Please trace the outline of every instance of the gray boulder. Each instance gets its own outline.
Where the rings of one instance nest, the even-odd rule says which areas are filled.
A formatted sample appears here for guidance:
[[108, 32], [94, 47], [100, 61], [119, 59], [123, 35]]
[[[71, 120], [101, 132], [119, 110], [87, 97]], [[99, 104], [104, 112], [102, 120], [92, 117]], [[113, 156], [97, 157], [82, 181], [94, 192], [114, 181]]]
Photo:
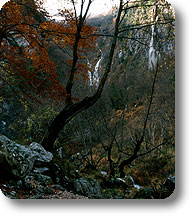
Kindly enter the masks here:
[[39, 144], [35, 142], [33, 142], [29, 145], [28, 149], [35, 155], [36, 155], [36, 157], [35, 162], [48, 163], [53, 159], [53, 157], [52, 153], [51, 153], [47, 151]]
[[48, 152], [39, 144], [34, 142], [29, 145], [30, 146], [25, 146], [18, 144], [13, 141], [2, 135], [0, 135], [0, 166], [1, 166], [5, 169], [9, 170], [14, 176], [18, 177], [23, 178], [31, 172], [34, 166], [35, 162], [49, 162], [52, 160], [53, 156], [50, 152]]
[[26, 188], [31, 189], [36, 189], [40, 187], [41, 188], [53, 183], [50, 177], [49, 176], [33, 173], [31, 173], [31, 174], [25, 177], [24, 180], [24, 184]]
[[86, 196], [90, 198], [104, 198], [101, 186], [100, 185], [97, 180], [89, 178], [82, 178], [84, 177], [77, 179], [73, 181], [74, 188], [76, 191], [78, 193], [82, 195]]
[[34, 174], [35, 173], [42, 174], [46, 175], [47, 173], [49, 176], [49, 171], [50, 171], [48, 167], [38, 167], [40, 168], [37, 167], [33, 169]]

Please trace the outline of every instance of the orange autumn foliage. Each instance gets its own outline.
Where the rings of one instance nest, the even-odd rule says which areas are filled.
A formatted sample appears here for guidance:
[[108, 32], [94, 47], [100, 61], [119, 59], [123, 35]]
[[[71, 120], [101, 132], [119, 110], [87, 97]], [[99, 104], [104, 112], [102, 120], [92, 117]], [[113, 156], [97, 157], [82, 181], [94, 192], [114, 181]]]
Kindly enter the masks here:
[[[72, 13], [68, 11], [64, 11], [66, 19], [62, 22], [57, 22], [53, 20], [45, 18], [45, 14], [41, 12], [40, 5], [38, 5], [32, 0], [12, 0], [4, 4], [0, 12], [0, 63], [7, 63], [6, 67], [8, 72], [15, 75], [17, 79], [15, 86], [18, 86], [22, 90], [24, 94], [33, 99], [50, 98], [54, 100], [58, 103], [64, 102], [66, 92], [64, 86], [57, 80], [58, 76], [56, 73], [56, 65], [50, 58], [48, 50], [53, 45], [63, 48], [67, 47], [72, 50], [76, 31], [76, 23]], [[79, 56], [80, 60], [77, 67], [78, 69], [77, 74], [81, 72], [81, 73], [84, 78], [89, 68], [82, 61], [82, 54], [85, 53], [93, 47], [96, 37], [86, 39], [81, 39], [79, 45]], [[94, 32], [94, 28], [85, 24], [82, 31], [83, 32], [82, 37], [86, 36]], [[72, 60], [65, 60], [70, 62]]]

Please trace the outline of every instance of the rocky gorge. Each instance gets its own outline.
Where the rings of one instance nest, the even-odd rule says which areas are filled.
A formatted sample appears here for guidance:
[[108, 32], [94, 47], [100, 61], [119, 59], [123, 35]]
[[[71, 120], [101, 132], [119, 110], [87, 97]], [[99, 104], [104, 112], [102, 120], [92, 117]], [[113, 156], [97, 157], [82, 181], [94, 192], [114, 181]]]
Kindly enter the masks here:
[[[130, 188], [132, 187], [136, 189], [136, 198], [144, 197], [149, 198], [153, 197], [155, 192], [151, 189], [143, 188], [136, 184], [131, 176], [129, 180], [118, 178], [107, 180], [107, 172], [101, 171], [100, 183], [104, 186], [100, 185], [97, 179], [86, 177], [69, 178], [63, 174], [59, 166], [53, 162], [53, 154], [47, 151], [38, 143], [34, 142], [27, 146], [21, 145], [13, 141], [2, 135], [0, 135], [0, 187], [5, 196], [12, 199], [88, 199], [86, 198], [95, 199], [107, 198], [104, 193], [104, 187], [107, 186], [111, 188], [115, 186], [124, 188], [125, 192], [131, 192]], [[165, 195], [174, 190], [175, 186], [175, 177], [169, 177], [163, 186]], [[116, 194], [114, 198], [124, 198]]]

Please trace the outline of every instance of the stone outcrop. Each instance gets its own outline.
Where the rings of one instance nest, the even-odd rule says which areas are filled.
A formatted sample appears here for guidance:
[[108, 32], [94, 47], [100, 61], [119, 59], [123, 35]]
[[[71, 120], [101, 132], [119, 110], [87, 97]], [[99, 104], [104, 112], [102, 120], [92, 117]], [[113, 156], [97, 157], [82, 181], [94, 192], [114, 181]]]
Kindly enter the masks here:
[[46, 151], [40, 144], [34, 142], [29, 145], [30, 146], [25, 146], [18, 144], [13, 141], [2, 135], [0, 135], [0, 168], [5, 170], [17, 177], [22, 178], [23, 178], [29, 174], [32, 170], [35, 164], [44, 163], [48, 163], [52, 160], [53, 156], [50, 152]]
[[101, 186], [100, 185], [97, 180], [89, 178], [84, 178], [82, 177], [73, 181], [74, 189], [75, 189], [77, 193], [88, 197], [91, 198], [104, 198]]

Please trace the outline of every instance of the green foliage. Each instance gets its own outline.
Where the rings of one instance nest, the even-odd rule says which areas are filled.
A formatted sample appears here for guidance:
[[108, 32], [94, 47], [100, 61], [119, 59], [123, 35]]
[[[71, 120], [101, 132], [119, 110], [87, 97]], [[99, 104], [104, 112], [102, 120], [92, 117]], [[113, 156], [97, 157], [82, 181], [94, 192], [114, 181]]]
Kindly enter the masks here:
[[110, 92], [110, 99], [112, 108], [116, 110], [121, 109], [123, 109], [125, 104], [125, 99], [124, 90], [120, 87], [115, 85], [115, 84], [114, 82], [111, 86], [110, 90], [109, 94]]
[[24, 109], [22, 109], [22, 116], [20, 116], [20, 119], [15, 120], [9, 125], [9, 129], [14, 133], [15, 133], [12, 137], [13, 139], [19, 143], [23, 144], [27, 144], [33, 142], [31, 141], [40, 142], [45, 134], [45, 131], [48, 126], [52, 120], [57, 114], [57, 112], [54, 108], [50, 106], [42, 108], [40, 110], [30, 114], [29, 111], [29, 107], [27, 103], [23, 101], [22, 106], [24, 106]]
[[26, 137], [34, 141], [39, 142], [40, 142], [43, 137], [45, 133], [45, 131], [48, 126], [53, 119], [57, 114], [57, 113], [52, 107], [48, 107], [35, 114], [31, 114], [30, 117], [27, 118], [27, 122], [25, 132]]
[[121, 192], [116, 189], [110, 188], [108, 188], [103, 191], [104, 193], [105, 198], [110, 199], [121, 199], [125, 197], [119, 193]]
[[[106, 198], [161, 198], [162, 186], [169, 175], [174, 175], [175, 160], [174, 141], [174, 123], [174, 91], [175, 79], [174, 46], [171, 46], [171, 51], [164, 52], [164, 47], [174, 44], [174, 35], [175, 33], [173, 24], [161, 25], [157, 24], [158, 32], [156, 37], [157, 45], [161, 44], [158, 76], [156, 82], [150, 113], [144, 134], [144, 138], [138, 153], [143, 155], [134, 160], [128, 165], [124, 169], [126, 176], [127, 192], [123, 186], [117, 183], [116, 179], [120, 177], [119, 166], [121, 162], [130, 158], [134, 152], [136, 140], [139, 139], [143, 131], [145, 118], [150, 97], [154, 72], [148, 71], [148, 64], [147, 60], [149, 44], [151, 36], [151, 24], [141, 29], [141, 25], [152, 23], [153, 7], [144, 5], [155, 3], [155, 1], [141, 1], [140, 6], [128, 11], [122, 24], [119, 30], [124, 30], [120, 35], [124, 39], [119, 39], [111, 70], [111, 75], [108, 80], [101, 98], [93, 107], [75, 117], [64, 127], [55, 143], [54, 162], [58, 164], [64, 174], [70, 178], [83, 177], [97, 179], [103, 188]], [[15, 133], [18, 142], [22, 143], [40, 142], [46, 134], [46, 129], [56, 116], [58, 112], [51, 104], [37, 105], [37, 103], [32, 104], [35, 110], [29, 111], [29, 103], [21, 96], [21, 106], [19, 119], [13, 121], [9, 126]], [[102, 49], [105, 57], [101, 63], [99, 75], [101, 76], [108, 60], [108, 54], [111, 38], [100, 39], [96, 49]], [[96, 88], [87, 86], [83, 92], [79, 92], [78, 86], [83, 87], [88, 82], [78, 81], [79, 85], [73, 87], [73, 93], [78, 94], [80, 101], [85, 95], [92, 96], [92, 90]], [[158, 21], [160, 22], [165, 19], [166, 15], [172, 20], [174, 15], [170, 6], [166, 4], [168, 15], [163, 10], [163, 6], [158, 6]], [[13, 75], [8, 70], [4, 72], [4, 77], [5, 81], [14, 82], [13, 84], [17, 82], [17, 78]], [[112, 17], [105, 24], [105, 29], [102, 23], [97, 25], [102, 28], [107, 32], [112, 32]], [[82, 161], [71, 159], [73, 154], [81, 153]], [[140, 185], [142, 189], [138, 191], [128, 176], [132, 176], [136, 184]], [[92, 64], [96, 61], [96, 53], [90, 53], [89, 60], [95, 60]], [[35, 71], [35, 67], [29, 64], [27, 68], [31, 74]], [[58, 68], [58, 72], [62, 75], [64, 72], [68, 72], [66, 69]], [[134, 38], [140, 39], [143, 45], [138, 42], [127, 39]], [[140, 27], [139, 29], [128, 31], [128, 27]], [[42, 81], [44, 77], [44, 71], [39, 71], [42, 77], [39, 77]], [[62, 156], [56, 150], [62, 147]], [[54, 55], [54, 48], [50, 48], [50, 54]], [[4, 96], [0, 94], [0, 102], [4, 101]], [[96, 169], [88, 168], [88, 164], [93, 165]], [[106, 172], [104, 177], [100, 171]], [[110, 175], [113, 167], [114, 174]], [[164, 194], [169, 191], [163, 189]], [[62, 61], [64, 56], [60, 56]], [[59, 80], [63, 82], [61, 76]]]

